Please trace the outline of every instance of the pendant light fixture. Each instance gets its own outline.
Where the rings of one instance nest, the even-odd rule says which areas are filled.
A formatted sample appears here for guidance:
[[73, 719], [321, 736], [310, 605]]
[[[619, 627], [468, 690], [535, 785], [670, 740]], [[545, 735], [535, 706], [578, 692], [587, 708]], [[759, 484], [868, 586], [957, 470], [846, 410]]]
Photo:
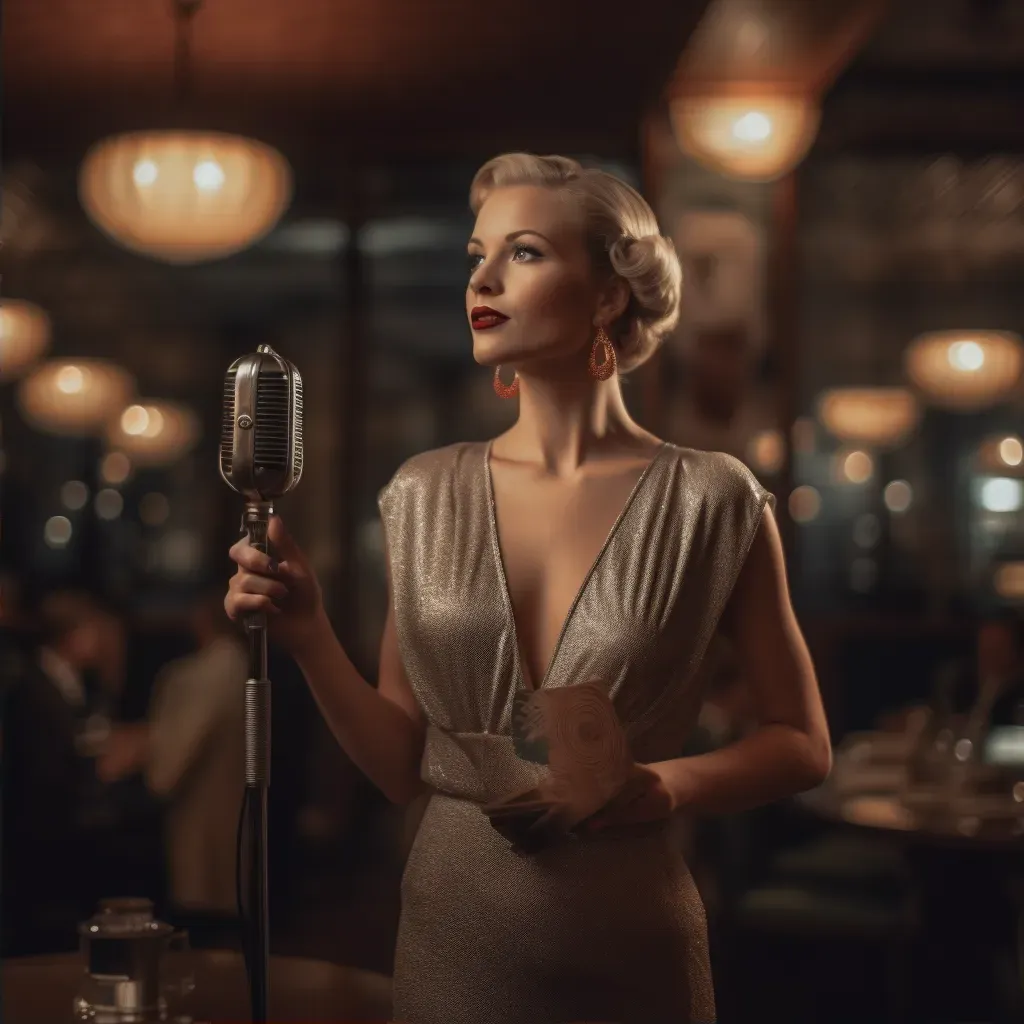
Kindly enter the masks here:
[[110, 422], [107, 438], [109, 447], [128, 456], [135, 466], [159, 466], [171, 464], [184, 455], [194, 446], [199, 437], [199, 425], [197, 416], [187, 407], [162, 400], [141, 399], [126, 407], [118, 417]]
[[818, 407], [820, 421], [832, 435], [842, 442], [876, 448], [889, 448], [900, 445], [917, 425], [920, 411], [916, 398], [908, 389], [896, 387], [836, 388], [826, 392], [819, 398]]
[[3, 299], [0, 303], [0, 383], [20, 376], [45, 353], [50, 343], [50, 321], [46, 313], [36, 305], [21, 300]]
[[1016, 388], [1024, 371], [1024, 346], [1019, 336], [1009, 331], [975, 330], [941, 331], [920, 336], [913, 341], [905, 353], [907, 375], [929, 402], [938, 407], [957, 412], [973, 412], [993, 406], [1008, 398]]
[[[251, 246], [273, 228], [288, 206], [292, 192], [292, 173], [281, 153], [253, 139], [211, 131], [163, 130], [121, 134], [99, 142], [88, 151], [79, 173], [79, 198], [88, 216], [99, 229], [126, 249], [169, 263], [184, 264], [222, 258]], [[178, 101], [183, 107], [191, 84], [190, 30], [202, 0], [173, 0], [176, 31], [175, 79]]]
[[110, 418], [127, 404], [134, 389], [134, 379], [124, 369], [106, 360], [94, 359], [57, 359], [40, 364], [19, 383], [18, 402], [25, 419], [36, 428], [52, 434], [71, 436], [84, 436], [102, 432]]
[[821, 114], [817, 105], [801, 94], [752, 93], [748, 95], [684, 95], [670, 101], [670, 113], [673, 130], [680, 148], [696, 161], [725, 176], [737, 179], [762, 182], [778, 179], [796, 167], [808, 152], [816, 136]]

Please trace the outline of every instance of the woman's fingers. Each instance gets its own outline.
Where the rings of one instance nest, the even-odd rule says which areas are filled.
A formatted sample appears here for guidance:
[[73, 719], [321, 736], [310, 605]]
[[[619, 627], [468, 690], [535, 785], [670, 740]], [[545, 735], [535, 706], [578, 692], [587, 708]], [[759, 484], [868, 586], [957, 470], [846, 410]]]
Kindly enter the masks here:
[[229, 549], [229, 556], [237, 565], [250, 572], [265, 575], [277, 575], [279, 568], [277, 561], [251, 545], [247, 538], [243, 538]]
[[278, 581], [264, 576], [243, 572], [238, 575], [237, 589], [243, 593], [264, 595], [279, 600], [283, 600], [289, 596], [289, 590], [286, 585]]
[[225, 602], [225, 610], [233, 622], [239, 615], [256, 612], [265, 612], [271, 614], [280, 614], [281, 609], [275, 605], [270, 597], [264, 595], [239, 592], [229, 595]]

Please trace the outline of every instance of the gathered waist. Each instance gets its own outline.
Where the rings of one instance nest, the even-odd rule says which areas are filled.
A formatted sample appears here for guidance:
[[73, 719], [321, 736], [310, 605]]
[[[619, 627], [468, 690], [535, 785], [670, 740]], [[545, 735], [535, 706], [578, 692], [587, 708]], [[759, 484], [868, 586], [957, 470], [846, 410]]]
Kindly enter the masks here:
[[483, 804], [537, 784], [544, 777], [545, 767], [523, 760], [516, 753], [512, 737], [498, 734], [448, 732], [430, 724], [427, 730], [421, 766], [421, 779], [434, 790], [445, 795], [479, 804]]
[[[446, 798], [479, 806], [538, 785], [547, 773], [545, 766], [519, 758], [512, 737], [493, 733], [470, 733], [448, 732], [431, 725], [427, 730], [424, 752], [421, 764], [421, 777], [434, 793]], [[677, 835], [685, 825], [680, 815], [671, 819], [622, 831], [618, 838], [636, 837], [666, 832]]]

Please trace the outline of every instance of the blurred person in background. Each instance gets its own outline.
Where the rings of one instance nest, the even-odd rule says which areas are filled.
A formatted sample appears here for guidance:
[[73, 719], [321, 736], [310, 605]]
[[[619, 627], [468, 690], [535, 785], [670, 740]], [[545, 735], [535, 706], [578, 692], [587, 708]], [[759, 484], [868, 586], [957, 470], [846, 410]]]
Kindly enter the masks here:
[[43, 643], [39, 653], [39, 663], [44, 673], [69, 704], [80, 709], [82, 719], [78, 742], [82, 752], [93, 756], [105, 738], [125, 686], [128, 636], [126, 624], [116, 610], [97, 596], [84, 591], [60, 590], [45, 596], [40, 602], [39, 616], [43, 629]]
[[[476, 227], [468, 248], [466, 307], [476, 362], [491, 368], [499, 396], [520, 395], [519, 420], [493, 442], [455, 444], [408, 459], [379, 495], [389, 558], [389, 601], [376, 688], [362, 678], [337, 640], [308, 560], [276, 516], [270, 522], [270, 556], [241, 541], [230, 550], [238, 568], [224, 603], [231, 618], [267, 611], [270, 636], [294, 654], [334, 734], [353, 761], [391, 800], [404, 804], [431, 792], [406, 868], [394, 976], [394, 1018], [425, 1024], [489, 1021], [516, 1024], [593, 1020], [710, 1024], [716, 1019], [704, 910], [672, 830], [678, 814], [729, 813], [771, 802], [819, 784], [830, 768], [830, 744], [813, 667], [791, 607], [779, 537], [768, 494], [735, 458], [667, 445], [635, 424], [625, 408], [619, 375], [646, 360], [678, 320], [680, 264], [644, 198], [618, 179], [565, 158], [510, 154], [485, 164], [470, 189]], [[517, 750], [513, 706], [596, 679], [629, 731], [630, 785], [575, 828], [575, 835], [528, 854], [516, 849], [483, 808], [546, 776]], [[757, 728], [722, 749], [680, 758], [704, 696], [700, 670], [707, 643], [720, 625], [732, 634], [753, 699]]]
[[119, 684], [119, 669], [123, 662], [123, 629], [115, 614], [94, 597], [84, 592], [62, 591], [47, 595], [39, 605], [34, 657], [22, 659], [20, 672], [10, 684], [3, 716], [3, 905], [9, 933], [20, 950], [44, 951], [75, 944], [75, 925], [98, 894], [94, 842], [97, 823], [96, 784], [93, 757], [106, 732], [107, 699]]
[[147, 717], [143, 721], [115, 726], [96, 765], [100, 779], [111, 783], [141, 774], [149, 791], [166, 805], [164, 830], [170, 878], [170, 896], [175, 910], [186, 917], [232, 917], [236, 908], [236, 835], [238, 812], [244, 788], [244, 685], [248, 675], [247, 649], [224, 611], [221, 591], [200, 600], [191, 611], [189, 623], [196, 645], [196, 652], [168, 663], [157, 675]]

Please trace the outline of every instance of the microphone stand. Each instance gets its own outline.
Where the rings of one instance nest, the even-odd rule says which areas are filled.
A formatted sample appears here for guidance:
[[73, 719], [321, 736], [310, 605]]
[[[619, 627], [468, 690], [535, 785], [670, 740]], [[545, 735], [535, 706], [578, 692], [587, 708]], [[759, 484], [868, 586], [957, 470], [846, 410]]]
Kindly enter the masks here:
[[[268, 796], [271, 748], [271, 690], [268, 676], [266, 613], [256, 613], [246, 618], [249, 662], [249, 677], [245, 686], [245, 761], [249, 864], [249, 893], [248, 922], [243, 922], [243, 928], [248, 927], [250, 1003], [253, 1024], [267, 1024], [269, 996], [269, 926], [268, 903]], [[268, 529], [274, 506], [269, 502], [248, 502], [245, 507], [242, 523], [252, 547], [264, 553], [268, 553]]]

